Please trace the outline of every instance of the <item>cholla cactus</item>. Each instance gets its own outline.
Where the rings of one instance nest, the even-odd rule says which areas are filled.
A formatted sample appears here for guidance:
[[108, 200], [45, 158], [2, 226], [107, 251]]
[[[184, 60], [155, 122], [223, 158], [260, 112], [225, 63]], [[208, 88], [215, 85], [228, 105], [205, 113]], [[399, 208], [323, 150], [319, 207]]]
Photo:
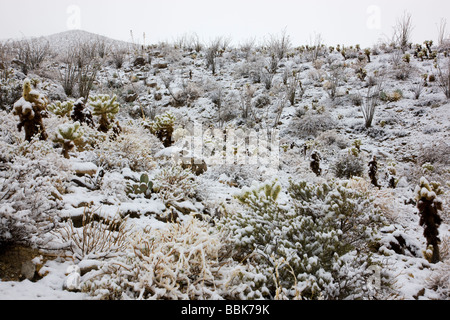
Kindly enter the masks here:
[[155, 117], [154, 121], [150, 125], [150, 132], [158, 137], [165, 147], [169, 147], [173, 144], [172, 137], [174, 130], [174, 125], [176, 119], [172, 112], [165, 112], [167, 113]]
[[118, 96], [114, 95], [112, 98], [108, 95], [98, 95], [93, 97], [89, 97], [89, 103], [93, 108], [93, 115], [100, 117], [99, 123], [100, 125], [98, 130], [102, 132], [108, 132], [111, 127], [110, 121], [114, 119], [115, 115], [119, 112], [120, 105], [116, 101]]
[[69, 151], [73, 149], [75, 145], [75, 143], [81, 139], [83, 135], [83, 131], [80, 128], [80, 122], [76, 122], [72, 124], [62, 124], [57, 128], [53, 138], [53, 142], [61, 143], [63, 147], [63, 151], [62, 153], [65, 158], [68, 159], [70, 158]]
[[368, 163], [369, 167], [369, 169], [368, 174], [371, 180], [371, 183], [376, 187], [380, 188], [377, 178], [378, 167], [378, 163], [376, 157], [377, 156], [373, 156], [371, 161]]
[[312, 171], [318, 176], [320, 176], [322, 172], [322, 168], [321, 170], [320, 165], [321, 156], [319, 152], [315, 150], [311, 153], [311, 159], [310, 166]]
[[73, 109], [74, 105], [74, 101], [70, 100], [69, 101], [63, 102], [58, 101], [48, 106], [48, 110], [54, 114], [62, 117], [69, 116]]
[[20, 121], [18, 125], [19, 132], [23, 127], [25, 130], [25, 139], [30, 142], [35, 134], [40, 134], [40, 140], [46, 140], [48, 137], [43, 124], [41, 112], [45, 110], [48, 104], [48, 100], [46, 96], [40, 93], [36, 90], [32, 89], [30, 79], [25, 79], [23, 86], [23, 96], [14, 105], [13, 114], [19, 116]]
[[73, 110], [71, 113], [71, 117], [74, 122], [86, 123], [89, 127], [94, 127], [94, 123], [92, 115], [89, 109], [85, 107], [84, 98], [80, 98], [74, 103]]
[[416, 187], [415, 192], [417, 202], [417, 206], [420, 216], [420, 225], [424, 227], [424, 235], [427, 241], [427, 246], [432, 248], [431, 263], [436, 263], [440, 261], [439, 245], [440, 241], [438, 237], [439, 233], [438, 229], [442, 221], [442, 220], [437, 211], [442, 211], [442, 201], [437, 196], [443, 193], [442, 189], [440, 188], [440, 184], [435, 182], [429, 183], [426, 178], [422, 177], [420, 180], [420, 184]]

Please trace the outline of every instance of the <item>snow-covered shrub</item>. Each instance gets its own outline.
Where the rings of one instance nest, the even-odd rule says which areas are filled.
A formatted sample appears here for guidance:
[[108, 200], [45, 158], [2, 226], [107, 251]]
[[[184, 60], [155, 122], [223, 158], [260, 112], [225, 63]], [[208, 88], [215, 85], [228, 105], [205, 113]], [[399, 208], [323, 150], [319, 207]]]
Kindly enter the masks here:
[[327, 112], [319, 114], [312, 112], [307, 112], [304, 116], [300, 118], [295, 118], [291, 123], [290, 128], [299, 138], [315, 137], [322, 132], [333, 129], [335, 122], [331, 115]]
[[365, 167], [362, 159], [360, 155], [349, 151], [350, 152], [345, 152], [340, 155], [333, 165], [332, 169], [336, 177], [341, 178], [349, 179], [353, 177], [362, 177], [365, 171]]
[[[113, 140], [108, 137], [97, 142], [93, 151], [93, 156], [90, 160], [107, 170], [129, 168], [134, 171], [143, 171], [147, 172], [156, 166], [153, 156], [156, 152], [163, 148], [159, 140], [149, 133], [141, 126], [131, 124], [126, 126], [122, 126], [122, 133]], [[89, 137], [95, 142], [96, 135]]]
[[227, 259], [223, 256], [224, 241], [221, 234], [206, 223], [192, 218], [179, 224], [169, 224], [161, 230], [149, 228], [138, 234], [133, 234], [131, 238], [131, 248], [126, 255], [113, 260], [109, 260], [99, 271], [90, 276], [82, 285], [82, 290], [99, 299], [171, 299], [175, 300], [214, 299], [221, 299], [224, 293], [231, 274]]
[[75, 143], [81, 139], [83, 135], [83, 131], [80, 129], [80, 125], [79, 121], [74, 123], [67, 123], [60, 125], [56, 128], [56, 132], [54, 134], [53, 141], [62, 144], [63, 149], [62, 153], [65, 158], [68, 159], [70, 158], [69, 153], [75, 146]]
[[450, 259], [446, 259], [436, 270], [434, 270], [430, 277], [426, 280], [428, 288], [434, 291], [439, 295], [438, 299], [443, 300], [450, 300]]
[[[373, 205], [370, 199], [348, 187], [348, 182], [343, 181], [332, 184], [312, 185], [302, 181], [298, 184], [291, 183], [288, 196], [283, 193], [280, 185], [277, 181], [256, 184], [251, 188], [246, 188], [236, 197], [243, 207], [232, 212], [228, 212], [219, 225], [230, 232], [230, 240], [234, 245], [233, 257], [239, 261], [246, 260], [267, 281], [259, 289], [254, 282], [252, 289], [265, 297], [274, 297], [281, 294], [288, 299], [296, 297], [333, 299], [354, 298], [368, 298], [375, 293], [370, 291], [367, 282], [372, 273], [370, 268], [376, 264], [371, 260], [370, 246], [377, 238], [377, 228], [384, 221]], [[292, 208], [286, 205], [288, 199], [293, 204]]]
[[37, 136], [30, 142], [23, 142], [19, 145], [11, 145], [0, 139], [0, 158], [8, 161], [0, 172], [0, 243], [11, 242], [27, 243], [44, 245], [48, 238], [48, 232], [59, 223], [58, 211], [62, 206], [61, 195], [65, 190], [65, 184], [69, 177], [69, 169], [63, 158], [53, 150], [52, 146], [47, 141], [39, 141]]
[[99, 126], [98, 130], [102, 132], [108, 132], [111, 127], [111, 121], [113, 121], [115, 116], [119, 111], [120, 107], [119, 103], [116, 102], [117, 96], [110, 97], [109, 95], [99, 95], [95, 96], [89, 96], [89, 104], [93, 109], [93, 116], [100, 116], [99, 122]]
[[439, 86], [445, 95], [447, 99], [450, 99], [450, 59], [448, 56], [444, 61], [442, 64], [440, 60], [436, 63], [437, 71], [437, 75], [436, 77], [438, 81]]
[[128, 240], [129, 234], [126, 225], [126, 219], [117, 219], [108, 221], [97, 218], [97, 212], [86, 206], [82, 219], [82, 226], [76, 229], [71, 219], [55, 232], [64, 245], [68, 245], [67, 249], [75, 261], [81, 261], [84, 259], [106, 259], [123, 254], [128, 245]]
[[14, 79], [7, 79], [0, 78], [0, 110], [5, 110], [10, 111], [12, 108], [14, 103], [21, 97], [22, 91], [22, 86], [20, 82]]
[[162, 169], [157, 173], [154, 179], [153, 190], [158, 193], [161, 199], [163, 200], [165, 204], [187, 200], [195, 195], [197, 183], [194, 176], [191, 171], [187, 169], [183, 169], [179, 166], [170, 166]]

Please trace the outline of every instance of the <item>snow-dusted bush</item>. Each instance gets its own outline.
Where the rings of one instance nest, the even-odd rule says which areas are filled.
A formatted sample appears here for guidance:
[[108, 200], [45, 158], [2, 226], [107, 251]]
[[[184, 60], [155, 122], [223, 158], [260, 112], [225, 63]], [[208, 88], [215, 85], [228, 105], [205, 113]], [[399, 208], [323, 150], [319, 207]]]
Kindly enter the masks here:
[[153, 190], [158, 193], [160, 197], [164, 202], [166, 204], [187, 200], [195, 195], [197, 183], [196, 184], [195, 177], [189, 169], [183, 169], [179, 166], [170, 166], [162, 169], [156, 174], [154, 181]]
[[300, 138], [315, 137], [322, 132], [333, 129], [335, 122], [330, 113], [325, 112], [320, 114], [312, 112], [308, 112], [302, 117], [293, 119], [290, 126], [292, 131]]
[[[348, 187], [348, 182], [343, 181], [332, 184], [313, 185], [303, 182], [296, 184], [291, 182], [288, 195], [283, 193], [281, 186], [277, 181], [255, 184], [252, 188], [245, 188], [236, 197], [241, 204], [241, 208], [227, 214], [220, 222], [220, 226], [230, 232], [230, 240], [234, 245], [233, 258], [239, 261], [247, 261], [265, 280], [264, 284], [253, 282], [251, 288], [260, 296], [269, 297], [282, 296], [286, 298], [319, 298], [332, 299], [355, 298], [369, 298], [374, 294], [366, 284], [372, 274], [371, 269], [375, 264], [371, 259], [370, 246], [377, 238], [377, 228], [384, 221], [373, 205], [371, 199]], [[287, 205], [288, 200], [293, 204], [292, 208]]]
[[74, 261], [81, 261], [84, 259], [105, 259], [124, 254], [125, 250], [128, 245], [128, 239], [129, 235], [126, 225], [126, 220], [120, 218], [109, 221], [98, 219], [96, 211], [86, 207], [82, 219], [82, 226], [76, 229], [71, 219], [55, 231], [57, 235], [64, 245], [67, 245], [67, 249], [70, 253]]
[[438, 294], [440, 300], [450, 300], [450, 259], [447, 259], [435, 270], [427, 280], [427, 286]]
[[122, 133], [113, 140], [110, 137], [96, 142], [95, 139], [96, 135], [90, 136], [91, 142], [96, 143], [95, 149], [93, 151], [91, 160], [99, 166], [107, 170], [129, 168], [134, 171], [143, 171], [147, 172], [156, 166], [153, 156], [156, 152], [163, 148], [158, 139], [148, 132], [141, 126], [131, 124], [122, 127]]
[[362, 177], [365, 171], [365, 167], [361, 156], [352, 152], [343, 152], [333, 164], [332, 168], [334, 173], [336, 177], [341, 178], [349, 179], [353, 177]]
[[5, 110], [10, 111], [14, 103], [21, 97], [22, 91], [22, 86], [20, 82], [15, 79], [6, 79], [0, 78], [0, 110]]
[[48, 238], [48, 232], [59, 223], [58, 211], [62, 208], [61, 195], [65, 189], [65, 184], [69, 177], [67, 165], [63, 158], [54, 151], [48, 142], [37, 141], [37, 136], [30, 142], [23, 142], [19, 145], [11, 145], [0, 139], [0, 158], [8, 161], [0, 172], [0, 243], [10, 242], [27, 243], [44, 245]]
[[99, 271], [90, 276], [82, 285], [82, 290], [99, 299], [164, 299], [183, 300], [206, 299], [221, 299], [227, 290], [227, 284], [231, 275], [229, 263], [223, 254], [224, 242], [221, 234], [206, 223], [191, 218], [179, 224], [168, 224], [166, 228], [160, 229], [147, 229], [138, 234], [133, 234], [131, 241], [131, 248], [126, 255], [113, 260], [109, 260]]

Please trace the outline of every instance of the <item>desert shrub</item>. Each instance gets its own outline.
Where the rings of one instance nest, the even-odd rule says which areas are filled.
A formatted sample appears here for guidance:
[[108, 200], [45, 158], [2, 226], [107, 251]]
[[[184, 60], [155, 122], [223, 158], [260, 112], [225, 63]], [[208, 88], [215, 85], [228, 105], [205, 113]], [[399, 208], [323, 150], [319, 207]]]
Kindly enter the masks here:
[[349, 179], [353, 177], [362, 177], [365, 171], [364, 163], [360, 155], [350, 151], [341, 154], [335, 162], [332, 167], [332, 169], [336, 177], [341, 178]]
[[99, 271], [89, 277], [82, 285], [82, 290], [99, 299], [158, 299], [181, 300], [212, 299], [222, 299], [231, 288], [226, 288], [232, 274], [222, 251], [224, 242], [221, 234], [212, 228], [207, 223], [191, 218], [179, 224], [168, 224], [166, 228], [160, 230], [148, 228], [138, 234], [133, 235], [131, 242], [131, 248], [127, 255], [107, 262]]
[[13, 51], [16, 56], [16, 63], [21, 66], [23, 74], [28, 74], [29, 70], [35, 70], [39, 68], [46, 58], [50, 57], [51, 51], [49, 42], [42, 39], [35, 38], [33, 39], [26, 39], [14, 42], [12, 45], [13, 47]]
[[14, 103], [21, 98], [22, 94], [22, 90], [23, 88], [20, 82], [14, 79], [0, 79], [0, 110], [4, 110], [11, 111]]
[[63, 246], [67, 246], [67, 250], [75, 261], [81, 261], [85, 259], [94, 259], [99, 260], [106, 259], [118, 256], [124, 253], [128, 245], [128, 240], [129, 234], [126, 225], [126, 219], [119, 218], [107, 220], [98, 218], [98, 213], [93, 209], [86, 207], [82, 217], [82, 226], [79, 228], [74, 227], [73, 221], [70, 219], [60, 228], [55, 231]]
[[49, 239], [48, 232], [57, 226], [60, 220], [58, 213], [62, 206], [62, 194], [65, 189], [65, 184], [69, 177], [69, 171], [67, 163], [54, 151], [48, 142], [38, 141], [35, 137], [31, 142], [24, 141], [19, 145], [11, 145], [1, 139], [0, 144], [0, 158], [7, 161], [0, 173], [0, 243], [14, 243], [37, 244], [43, 247]]
[[335, 122], [330, 114], [326, 112], [319, 114], [315, 113], [309, 110], [303, 117], [294, 119], [291, 123], [291, 130], [297, 135], [301, 138], [311, 137], [315, 137], [322, 132], [333, 129]]
[[[281, 185], [276, 181], [268, 181], [242, 190], [236, 197], [242, 207], [226, 215], [220, 222], [220, 226], [230, 232], [230, 240], [234, 245], [233, 258], [239, 261], [245, 261], [256, 269], [259, 274], [269, 280], [263, 285], [254, 282], [252, 289], [264, 297], [274, 297], [282, 292], [283, 297], [321, 298], [330, 299], [357, 298], [367, 298], [374, 294], [365, 285], [370, 274], [371, 257], [368, 247], [377, 237], [377, 228], [383, 224], [382, 216], [373, 207], [371, 199], [349, 188], [347, 182], [337, 182], [333, 184], [313, 185], [303, 182], [296, 184], [291, 182], [288, 195], [283, 193]], [[287, 201], [293, 202], [293, 207], [286, 205]]]
[[436, 64], [437, 69], [437, 73], [436, 77], [438, 81], [439, 86], [445, 95], [447, 99], [450, 99], [450, 58], [448, 57], [447, 57], [444, 62], [438, 61]]
[[380, 96], [379, 96], [382, 101], [390, 103], [391, 102], [396, 102], [402, 99], [403, 98], [403, 94], [401, 90], [399, 89], [389, 93], [389, 92], [380, 91]]
[[435, 270], [433, 272], [430, 276], [426, 281], [427, 287], [436, 292], [439, 296], [439, 300], [446, 300], [450, 299], [450, 259], [447, 259]]
[[418, 159], [421, 166], [425, 163], [437, 164], [448, 165], [450, 164], [450, 144], [445, 141], [441, 140], [436, 140], [432, 143], [421, 146], [419, 155]]
[[169, 204], [182, 201], [189, 199], [195, 195], [196, 186], [195, 177], [190, 170], [181, 168], [180, 166], [170, 166], [170, 167], [161, 169], [155, 176], [154, 181], [153, 190], [158, 193], [165, 204]]
[[147, 132], [143, 127], [136, 125], [129, 125], [122, 128], [122, 134], [113, 140], [109, 137], [114, 134], [112, 133], [107, 136], [103, 137], [90, 131], [85, 127], [83, 127], [85, 133], [84, 138], [94, 144], [95, 148], [92, 152], [92, 159], [88, 158], [99, 166], [107, 170], [122, 169], [127, 167], [134, 171], [149, 171], [155, 167], [154, 156], [156, 152], [163, 148], [157, 138]]

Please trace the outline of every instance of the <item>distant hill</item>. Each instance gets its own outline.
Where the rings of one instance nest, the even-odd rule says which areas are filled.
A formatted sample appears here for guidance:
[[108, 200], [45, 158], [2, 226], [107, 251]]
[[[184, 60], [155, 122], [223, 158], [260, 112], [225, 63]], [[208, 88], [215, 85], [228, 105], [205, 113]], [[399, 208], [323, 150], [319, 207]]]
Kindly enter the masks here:
[[[38, 37], [30, 38], [36, 41], [48, 42], [51, 46], [52, 50], [56, 52], [61, 51], [69, 47], [75, 46], [81, 43], [96, 43], [94, 42], [104, 43], [108, 46], [128, 47], [133, 44], [124, 41], [112, 39], [105, 36], [100, 35], [80, 30], [71, 30], [47, 36]], [[22, 39], [17, 39], [17, 41], [25, 41]]]

